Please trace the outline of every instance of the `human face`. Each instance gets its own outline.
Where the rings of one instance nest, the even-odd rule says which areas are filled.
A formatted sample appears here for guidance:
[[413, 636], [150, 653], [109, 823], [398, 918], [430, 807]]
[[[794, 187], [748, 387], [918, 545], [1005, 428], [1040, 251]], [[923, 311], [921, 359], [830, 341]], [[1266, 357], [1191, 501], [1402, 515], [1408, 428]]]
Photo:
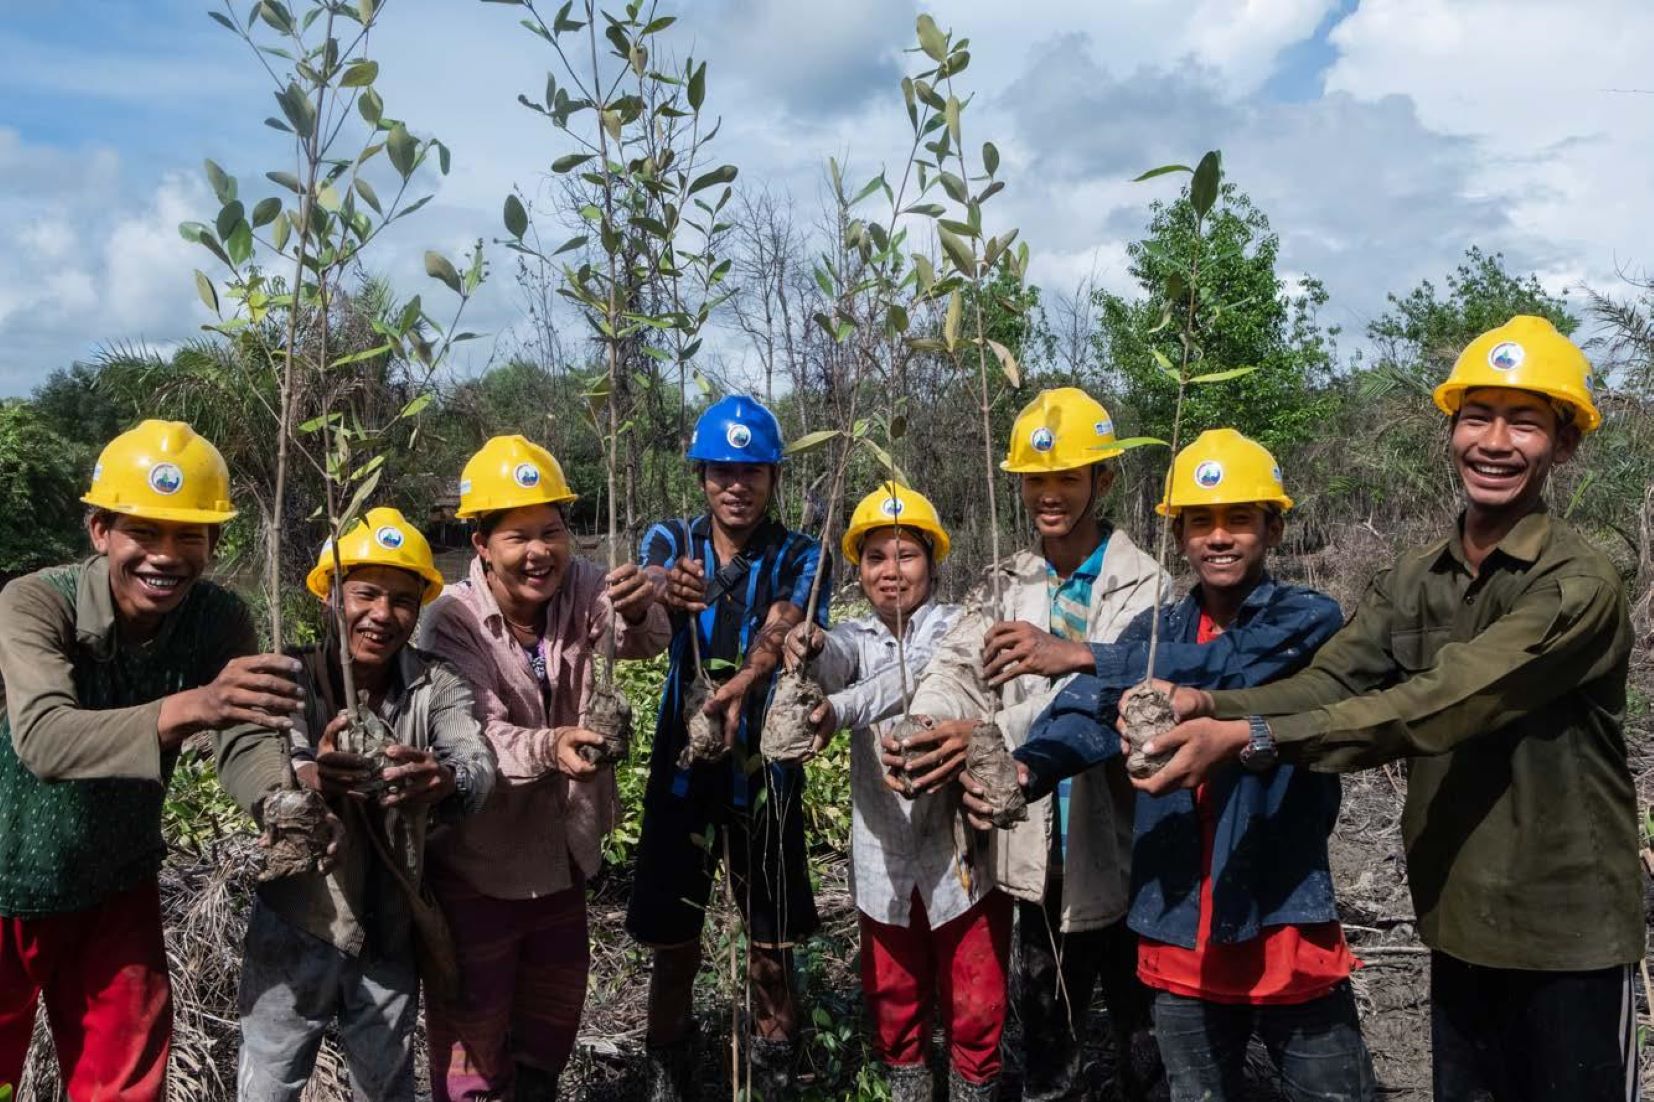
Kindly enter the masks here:
[[572, 537], [560, 509], [552, 504], [537, 504], [510, 510], [499, 520], [485, 540], [480, 533], [473, 534], [473, 545], [489, 569], [497, 600], [503, 596], [505, 602], [520, 609], [542, 606], [556, 595], [566, 574], [572, 554]]
[[1092, 513], [1096, 500], [1104, 494], [1112, 483], [1114, 473], [1111, 467], [1098, 465], [1053, 472], [1022, 474], [1021, 479], [1022, 500], [1040, 536], [1049, 539], [1066, 537], [1082, 521]]
[[88, 519], [88, 531], [94, 548], [108, 559], [111, 591], [119, 616], [132, 627], [149, 628], [182, 604], [190, 588], [205, 570], [217, 539], [216, 525], [164, 521], [100, 512]]
[[417, 624], [426, 583], [425, 579], [409, 571], [390, 566], [368, 565], [350, 569], [340, 590], [342, 607], [352, 661], [360, 667], [381, 668], [386, 667], [411, 638]]
[[859, 585], [878, 616], [888, 623], [899, 617], [907, 618], [928, 599], [932, 588], [933, 574], [929, 552], [917, 534], [912, 531], [888, 527], [871, 530], [863, 539], [859, 567]]
[[702, 486], [710, 510], [716, 522], [728, 532], [744, 533], [756, 527], [767, 513], [778, 473], [773, 465], [754, 464], [706, 463], [702, 475]]
[[1552, 467], [1569, 459], [1578, 445], [1579, 433], [1573, 426], [1562, 427], [1558, 413], [1546, 398], [1527, 391], [1493, 387], [1469, 390], [1453, 422], [1450, 449], [1470, 507], [1487, 513], [1528, 512], [1538, 503]]
[[1262, 577], [1267, 552], [1280, 543], [1284, 526], [1279, 514], [1259, 503], [1236, 503], [1223, 505], [1188, 507], [1180, 512], [1177, 525], [1180, 549], [1206, 592], [1249, 589]]

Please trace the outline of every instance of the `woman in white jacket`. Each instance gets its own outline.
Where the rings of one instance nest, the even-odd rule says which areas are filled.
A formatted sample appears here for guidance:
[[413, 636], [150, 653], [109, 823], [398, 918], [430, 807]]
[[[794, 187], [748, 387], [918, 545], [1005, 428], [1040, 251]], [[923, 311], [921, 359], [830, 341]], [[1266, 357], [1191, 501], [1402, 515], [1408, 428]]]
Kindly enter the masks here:
[[992, 887], [990, 876], [961, 868], [962, 832], [954, 787], [906, 799], [886, 787], [879, 746], [884, 732], [903, 716], [911, 688], [961, 609], [930, 602], [936, 568], [948, 556], [949, 540], [930, 501], [892, 481], [862, 499], [841, 545], [874, 612], [826, 631], [803, 624], [788, 638], [789, 661], [810, 660], [810, 670], [830, 695], [815, 715], [818, 750], [838, 728], [852, 731], [853, 858], [852, 885], [862, 927], [862, 983], [877, 1054], [888, 1070], [894, 1102], [930, 1102], [932, 1089], [928, 1050], [934, 1007], [950, 1039], [952, 1100], [993, 1099], [999, 1076], [1011, 919], [1010, 899]]

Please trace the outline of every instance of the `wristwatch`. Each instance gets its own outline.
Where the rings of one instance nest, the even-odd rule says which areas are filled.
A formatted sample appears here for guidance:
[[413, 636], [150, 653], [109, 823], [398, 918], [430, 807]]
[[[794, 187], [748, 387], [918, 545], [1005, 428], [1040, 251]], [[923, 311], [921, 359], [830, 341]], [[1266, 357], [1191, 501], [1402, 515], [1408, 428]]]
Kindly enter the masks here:
[[1275, 767], [1278, 761], [1278, 752], [1277, 745], [1268, 724], [1262, 717], [1254, 715], [1247, 717], [1249, 728], [1249, 742], [1239, 753], [1239, 761], [1244, 768], [1253, 772], [1265, 772]]

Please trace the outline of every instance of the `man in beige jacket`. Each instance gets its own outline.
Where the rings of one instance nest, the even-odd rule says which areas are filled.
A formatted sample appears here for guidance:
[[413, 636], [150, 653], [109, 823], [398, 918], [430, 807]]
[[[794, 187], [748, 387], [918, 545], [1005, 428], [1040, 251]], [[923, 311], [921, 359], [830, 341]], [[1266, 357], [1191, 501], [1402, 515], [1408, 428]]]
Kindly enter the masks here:
[[[969, 732], [979, 718], [992, 717], [1012, 748], [1025, 740], [1030, 726], [1071, 674], [1096, 668], [1088, 642], [1110, 643], [1136, 615], [1152, 605], [1158, 566], [1127, 537], [1097, 516], [1097, 507], [1117, 476], [1111, 459], [1120, 454], [1108, 411], [1080, 389], [1063, 388], [1042, 392], [1018, 415], [1002, 469], [1020, 475], [1023, 501], [1037, 529], [1036, 544], [999, 562], [999, 607], [985, 581], [966, 602], [966, 611], [944, 640], [915, 692], [911, 713], [937, 723], [900, 746], [887, 739], [885, 763], [920, 791], [946, 785], [961, 774]], [[1079, 1029], [1085, 1020], [1093, 988], [1100, 982], [1114, 1028], [1121, 1093], [1127, 1099], [1143, 1098], [1160, 1072], [1149, 1024], [1149, 999], [1135, 976], [1136, 942], [1125, 926], [1133, 823], [1131, 786], [1119, 761], [1076, 776], [1053, 795], [1030, 805], [1027, 821], [988, 837], [968, 836], [977, 876], [989, 876], [1018, 901], [1019, 962], [1012, 986], [1023, 1035], [1024, 1098], [1031, 1101], [1081, 1097]]]

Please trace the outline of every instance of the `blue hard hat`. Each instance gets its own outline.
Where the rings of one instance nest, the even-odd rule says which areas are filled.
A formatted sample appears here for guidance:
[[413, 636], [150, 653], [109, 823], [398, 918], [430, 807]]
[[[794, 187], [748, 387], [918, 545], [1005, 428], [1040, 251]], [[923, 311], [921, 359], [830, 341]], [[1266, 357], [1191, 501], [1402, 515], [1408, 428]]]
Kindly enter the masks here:
[[719, 399], [698, 418], [687, 454], [689, 460], [699, 462], [754, 464], [776, 464], [784, 461], [781, 428], [774, 415], [754, 399], [742, 394]]

